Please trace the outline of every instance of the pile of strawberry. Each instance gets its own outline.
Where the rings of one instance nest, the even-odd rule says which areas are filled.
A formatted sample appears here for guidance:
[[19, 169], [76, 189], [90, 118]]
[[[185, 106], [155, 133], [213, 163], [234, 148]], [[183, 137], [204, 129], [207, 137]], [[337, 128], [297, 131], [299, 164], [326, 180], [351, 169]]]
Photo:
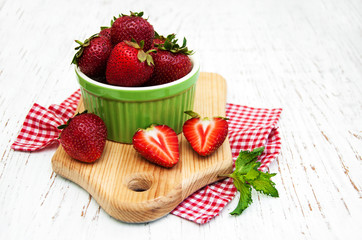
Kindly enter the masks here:
[[181, 46], [173, 33], [165, 37], [158, 35], [148, 20], [143, 18], [143, 13], [131, 12], [130, 15], [121, 14], [117, 19], [115, 16], [111, 23], [111, 27], [102, 27], [100, 32], [91, 36], [83, 42], [75, 40], [80, 45], [74, 49], [78, 50], [73, 59], [72, 63], [76, 64], [82, 72], [92, 79], [108, 84], [126, 87], [151, 86], [163, 84], [171, 82], [181, 78], [189, 73], [192, 69], [192, 63], [188, 55], [194, 53], [186, 48], [186, 41], [185, 37]]

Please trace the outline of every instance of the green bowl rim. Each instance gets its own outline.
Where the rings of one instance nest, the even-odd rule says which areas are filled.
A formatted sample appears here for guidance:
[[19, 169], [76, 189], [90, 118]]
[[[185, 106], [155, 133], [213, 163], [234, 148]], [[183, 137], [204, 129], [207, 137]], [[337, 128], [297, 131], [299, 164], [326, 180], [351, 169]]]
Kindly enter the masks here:
[[199, 62], [197, 56], [189, 56], [193, 65], [192, 71], [185, 76], [177, 80], [170, 83], [155, 86], [139, 87], [124, 87], [116, 86], [98, 82], [90, 78], [80, 71], [80, 70], [75, 64], [75, 70], [79, 84], [84, 90], [96, 96], [113, 100], [124, 101], [147, 101], [160, 99], [167, 98], [180, 93], [190, 88], [194, 84], [195, 84], [198, 78], [200, 70]]

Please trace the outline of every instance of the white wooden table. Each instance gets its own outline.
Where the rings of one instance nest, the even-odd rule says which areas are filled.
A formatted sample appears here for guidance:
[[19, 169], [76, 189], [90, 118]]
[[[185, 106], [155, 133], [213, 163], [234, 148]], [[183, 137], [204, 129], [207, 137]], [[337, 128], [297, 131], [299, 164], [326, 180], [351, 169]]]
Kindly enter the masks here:
[[[90, 1], [0, 0], [0, 205], [0, 239], [242, 239], [361, 239], [362, 231], [362, 25], [362, 0], [290, 0], [178, 1]], [[170, 214], [154, 222], [143, 224], [127, 224], [114, 219], [104, 212], [90, 195], [75, 184], [53, 173], [50, 161], [56, 146], [32, 153], [12, 151], [10, 146], [17, 136], [27, 112], [35, 101], [45, 107], [53, 103], [59, 103], [78, 88], [70, 61], [74, 55], [75, 39], [83, 40], [99, 30], [99, 26], [108, 25], [113, 15], [143, 10], [160, 34], [177, 33], [179, 37], [187, 36], [189, 47], [199, 54], [202, 71], [220, 73], [228, 82], [228, 102], [257, 107], [283, 107], [283, 114], [279, 125], [283, 142], [281, 156], [270, 166], [270, 171], [278, 173], [274, 178], [281, 197], [276, 199], [253, 193], [254, 203], [239, 217], [228, 215], [237, 204], [238, 196], [211, 222], [201, 226]]]

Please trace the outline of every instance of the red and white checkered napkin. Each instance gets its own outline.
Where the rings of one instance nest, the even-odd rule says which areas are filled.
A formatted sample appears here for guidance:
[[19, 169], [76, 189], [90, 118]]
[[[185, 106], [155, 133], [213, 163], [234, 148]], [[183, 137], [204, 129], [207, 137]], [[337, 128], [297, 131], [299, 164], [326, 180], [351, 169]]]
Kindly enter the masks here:
[[16, 140], [12, 145], [11, 148], [15, 150], [26, 151], [33, 151], [41, 149], [55, 142], [58, 142], [59, 133], [62, 132], [57, 127], [67, 122], [67, 120], [73, 116], [77, 107], [81, 95], [79, 89], [59, 105], [53, 104], [48, 109], [43, 107], [36, 103], [32, 107], [27, 115], [22, 128]]
[[[265, 171], [269, 165], [278, 155], [281, 149], [281, 142], [277, 128], [277, 124], [279, 120], [282, 110], [281, 108], [273, 109], [255, 108], [228, 103], [226, 106], [226, 117], [228, 117], [229, 129], [228, 135], [232, 152], [233, 161], [235, 161], [241, 150], [251, 150], [258, 147], [265, 147], [263, 154], [257, 159], [261, 161], [260, 170]], [[216, 216], [235, 195], [237, 190], [234, 186], [232, 178], [225, 179], [204, 187], [191, 195], [175, 208], [171, 213], [178, 216], [200, 224], [206, 223]]]
[[[279, 154], [281, 147], [281, 143], [278, 130], [277, 125], [282, 109], [274, 109], [254, 108], [233, 104], [227, 104], [226, 109], [226, 115], [229, 119], [229, 131], [228, 135], [231, 147], [233, 159], [235, 160], [241, 150], [251, 150], [255, 148], [265, 146], [265, 150], [259, 158], [261, 162], [260, 170], [266, 170], [269, 165]], [[20, 133], [11, 148], [15, 150], [26, 151], [33, 151], [41, 149], [57, 141], [60, 131], [57, 127], [65, 122], [74, 115], [76, 109], [81, 95], [79, 90], [78, 90], [59, 105], [52, 105], [47, 109], [35, 103], [32, 107], [27, 115]], [[232, 179], [228, 178], [207, 186], [194, 193], [186, 199], [170, 213], [200, 224], [206, 223], [216, 216], [223, 208], [235, 195], [236, 191]]]

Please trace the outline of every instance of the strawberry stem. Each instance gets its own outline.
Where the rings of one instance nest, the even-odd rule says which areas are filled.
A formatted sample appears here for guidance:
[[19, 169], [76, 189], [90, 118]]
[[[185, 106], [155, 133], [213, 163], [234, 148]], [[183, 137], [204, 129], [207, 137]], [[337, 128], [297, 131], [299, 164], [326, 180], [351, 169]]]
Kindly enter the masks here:
[[124, 41], [126, 44], [137, 49], [138, 51], [137, 57], [140, 62], [146, 62], [149, 66], [154, 65], [154, 62], [152, 57], [149, 53], [156, 51], [157, 50], [152, 49], [146, 52], [145, 53], [143, 49], [144, 45], [144, 40], [141, 40], [139, 44], [137, 43], [135, 39], [131, 38], [133, 39], [130, 41]]
[[85, 47], [89, 46], [90, 42], [93, 38], [99, 37], [99, 35], [98, 34], [94, 34], [83, 42], [79, 41], [80, 40], [75, 40], [76, 43], [80, 45], [76, 47], [75, 46], [75, 50], [78, 50], [74, 56], [72, 60], [71, 64], [75, 64], [78, 65], [78, 60], [81, 56]]
[[[74, 41], [80, 45], [83, 45], [83, 42], [79, 41], [80, 40], [76, 40]], [[79, 46], [78, 45], [78, 47], [79, 47]]]
[[189, 110], [184, 112], [185, 113], [192, 117], [193, 118], [200, 118], [200, 115], [199, 114], [192, 111], [193, 110]]
[[66, 123], [59, 126], [57, 128], [61, 130], [67, 127], [72, 119], [77, 116], [83, 114], [87, 113], [89, 111], [85, 110], [84, 111], [80, 113], [81, 112], [79, 112], [73, 116], [74, 117], [68, 119], [68, 121]]
[[168, 51], [174, 53], [181, 53], [186, 55], [190, 55], [194, 54], [194, 51], [187, 48], [187, 41], [185, 37], [183, 40], [182, 46], [181, 47], [178, 43], [178, 39], [176, 39], [176, 35], [174, 34], [170, 34], [165, 38], [164, 36], [160, 36], [157, 32], [156, 39], [164, 40], [164, 43], [160, 44], [155, 44], [156, 47], [161, 50]]

